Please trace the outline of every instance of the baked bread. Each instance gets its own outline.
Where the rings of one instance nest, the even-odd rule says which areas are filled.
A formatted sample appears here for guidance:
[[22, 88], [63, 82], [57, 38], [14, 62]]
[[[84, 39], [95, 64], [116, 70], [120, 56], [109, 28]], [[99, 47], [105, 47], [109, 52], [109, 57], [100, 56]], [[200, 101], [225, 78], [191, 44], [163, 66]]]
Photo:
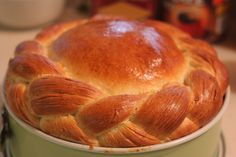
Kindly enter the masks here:
[[39, 33], [34, 40], [26, 41], [18, 45], [15, 51], [15, 57], [10, 60], [5, 82], [5, 94], [7, 102], [12, 110], [20, 119], [50, 135], [67, 140], [92, 146], [117, 147], [133, 147], [150, 145], [167, 142], [187, 135], [197, 130], [209, 122], [218, 112], [221, 108], [223, 99], [228, 83], [228, 75], [224, 66], [219, 60], [214, 49], [208, 43], [193, 38], [179, 30], [165, 23], [150, 20], [142, 21], [134, 21], [123, 18], [97, 16], [88, 20], [81, 20], [50, 26]]

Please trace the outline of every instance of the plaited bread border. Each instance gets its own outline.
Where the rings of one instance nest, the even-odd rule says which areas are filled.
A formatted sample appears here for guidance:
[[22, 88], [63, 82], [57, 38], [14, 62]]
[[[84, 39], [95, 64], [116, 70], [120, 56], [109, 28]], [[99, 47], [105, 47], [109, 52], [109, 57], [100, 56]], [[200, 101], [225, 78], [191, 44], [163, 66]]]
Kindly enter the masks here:
[[149, 152], [167, 149], [170, 148], [180, 145], [195, 139], [196, 138], [203, 135], [209, 130], [217, 124], [222, 118], [228, 106], [230, 101], [230, 97], [231, 93], [230, 86], [228, 86], [226, 92], [224, 96], [224, 102], [221, 109], [213, 119], [206, 125], [199, 129], [193, 133], [185, 136], [181, 138], [170, 141], [166, 143], [157, 144], [149, 146], [136, 147], [130, 148], [119, 148], [101, 147], [95, 146], [91, 147], [87, 145], [76, 143], [71, 142], [60, 139], [49, 135], [41, 131], [36, 129], [30, 125], [26, 123], [17, 117], [12, 111], [7, 103], [3, 92], [1, 92], [3, 100], [4, 105], [8, 112], [11, 117], [24, 129], [28, 132], [41, 138], [45, 140], [64, 147], [71, 149], [81, 150], [87, 152], [107, 154], [109, 151], [109, 154], [128, 154]]

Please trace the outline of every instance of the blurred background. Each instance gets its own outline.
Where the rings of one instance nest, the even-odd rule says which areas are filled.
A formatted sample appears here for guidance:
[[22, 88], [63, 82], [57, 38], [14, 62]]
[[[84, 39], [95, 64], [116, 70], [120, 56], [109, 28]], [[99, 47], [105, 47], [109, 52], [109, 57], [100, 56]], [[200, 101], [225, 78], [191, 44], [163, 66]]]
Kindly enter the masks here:
[[[190, 34], [196, 38], [200, 38], [206, 40], [210, 42], [217, 42], [222, 41], [226, 39], [227, 35], [231, 35], [229, 38], [235, 37], [233, 36], [231, 31], [234, 31], [234, 21], [235, 15], [235, 10], [233, 6], [236, 4], [234, 0], [228, 1], [230, 0], [69, 0], [66, 4], [68, 11], [74, 8], [78, 15], [92, 16], [96, 14], [103, 14], [120, 16], [124, 16], [133, 19], [143, 20], [148, 18], [153, 19], [161, 20], [169, 23], [177, 27]], [[66, 15], [69, 19], [74, 17], [71, 15], [75, 15], [72, 10], [71, 14]]]
[[224, 41], [228, 38], [232, 41], [236, 35], [235, 31], [236, 22], [235, 18], [236, 14], [236, 2], [233, 0], [39, 0], [0, 0], [0, 23], [2, 27], [14, 29], [31, 29], [35, 27], [42, 27], [46, 25], [51, 24], [54, 22], [62, 22], [79, 18], [86, 18], [96, 14], [100, 14], [120, 16], [124, 16], [133, 19], [143, 20], [148, 18], [161, 20], [172, 24], [190, 34], [194, 37], [203, 39], [207, 41], [216, 43]]
[[226, 31], [229, 26], [228, 21], [230, 9], [230, 2], [226, 0], [95, 0], [79, 1], [73, 0], [75, 1], [68, 1], [70, 6], [76, 6], [77, 12], [84, 13], [90, 16], [97, 14], [102, 14], [120, 16], [124, 16], [133, 19], [143, 20], [148, 18], [161, 20], [169, 23], [183, 30], [191, 35], [196, 38], [200, 38], [206, 40], [210, 42], [215, 42], [222, 41], [223, 38], [225, 38], [227, 31]]

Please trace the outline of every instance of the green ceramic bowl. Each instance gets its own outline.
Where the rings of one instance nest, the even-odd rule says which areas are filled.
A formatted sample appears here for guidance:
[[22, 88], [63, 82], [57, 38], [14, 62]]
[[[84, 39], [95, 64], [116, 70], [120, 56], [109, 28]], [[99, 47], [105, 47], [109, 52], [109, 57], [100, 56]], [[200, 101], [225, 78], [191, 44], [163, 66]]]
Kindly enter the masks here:
[[28, 125], [16, 117], [8, 107], [8, 105], [5, 105], [9, 116], [9, 125], [11, 132], [11, 136], [6, 140], [9, 146], [9, 150], [12, 157], [79, 157], [109, 157], [107, 156], [116, 157], [182, 157], [216, 157], [217, 150], [220, 139], [220, 135], [221, 131], [220, 122], [229, 102], [230, 90], [228, 87], [225, 97], [223, 106], [221, 110], [214, 119], [205, 126], [192, 134], [176, 140], [167, 143], [154, 145], [150, 146], [133, 148], [113, 148], [95, 147], [91, 149], [88, 146], [65, 141], [51, 136], [44, 133]]

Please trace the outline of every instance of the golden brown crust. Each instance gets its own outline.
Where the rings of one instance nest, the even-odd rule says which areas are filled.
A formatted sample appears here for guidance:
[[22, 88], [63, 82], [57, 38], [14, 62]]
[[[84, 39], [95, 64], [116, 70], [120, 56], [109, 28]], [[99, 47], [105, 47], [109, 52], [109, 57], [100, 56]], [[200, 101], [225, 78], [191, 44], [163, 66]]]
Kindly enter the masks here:
[[205, 125], [218, 113], [222, 106], [223, 96], [228, 85], [228, 76], [226, 68], [219, 60], [215, 51], [212, 46], [203, 41], [194, 39], [187, 34], [167, 24], [155, 21], [133, 21], [119, 17], [97, 16], [89, 20], [80, 20], [59, 24], [46, 28], [36, 36], [35, 40], [23, 42], [15, 49], [15, 56], [9, 63], [5, 84], [5, 93], [8, 104], [15, 114], [21, 119], [35, 127], [53, 136], [71, 141], [90, 145], [110, 147], [132, 147], [143, 146], [161, 143], [176, 139], [190, 134]]
[[[141, 90], [155, 90], [154, 86], [158, 86], [162, 83], [172, 80], [174, 75], [177, 77], [182, 77], [183, 73], [182, 69], [185, 65], [185, 61], [182, 55], [179, 51], [170, 37], [165, 35], [161, 31], [157, 31], [154, 27], [133, 21], [125, 20], [103, 20], [101, 21], [92, 21], [77, 27], [63, 34], [50, 45], [51, 56], [55, 59], [63, 63], [78, 78], [82, 80], [95, 82], [104, 88], [108, 89], [114, 94], [133, 93], [137, 94]], [[133, 89], [132, 86], [136, 86], [137, 90]], [[131, 44], [123, 44], [125, 43], [133, 43]], [[115, 71], [118, 75], [114, 75]]]
[[44, 51], [44, 47], [38, 42], [34, 40], [28, 40], [30, 41], [25, 41], [21, 43], [16, 47], [15, 51], [15, 55], [26, 54], [39, 54], [43, 55]]
[[142, 129], [138, 126], [130, 122], [125, 122], [127, 123], [121, 124], [118, 127], [103, 134], [98, 137], [99, 143], [101, 146], [110, 147], [130, 147], [145, 146], [160, 143], [160, 140], [154, 136], [151, 135], [147, 133]]
[[181, 137], [185, 136], [189, 134], [190, 134], [198, 129], [199, 129], [200, 126], [196, 124], [188, 118], [186, 117], [175, 131], [172, 132], [169, 137], [171, 140], [180, 138]]
[[83, 123], [84, 126], [89, 130], [94, 133], [99, 133], [112, 127], [122, 122], [129, 117], [138, 101], [143, 97], [138, 96], [128, 95], [119, 95], [117, 96], [113, 96], [102, 99], [95, 103], [84, 107], [77, 113], [78, 121]]
[[63, 139], [68, 139], [68, 140], [76, 142], [79, 141], [84, 144], [89, 144], [87, 145], [95, 144], [96, 141], [86, 135], [78, 126], [73, 116], [69, 115], [67, 116], [54, 117], [46, 118], [42, 118], [40, 122], [40, 127], [43, 131], [47, 133]]
[[140, 109], [137, 114], [134, 121], [141, 125], [145, 130], [151, 134], [163, 139], [176, 129], [181, 123], [187, 115], [191, 101], [191, 94], [188, 88], [179, 86], [172, 86], [165, 88], [158, 92], [150, 96]]
[[201, 126], [205, 125], [211, 118], [215, 116], [215, 115], [220, 109], [222, 104], [222, 100], [223, 94], [215, 78], [213, 77], [209, 74], [201, 70], [196, 70], [191, 72], [187, 78], [186, 83], [188, 85], [191, 87], [194, 94], [194, 98], [191, 106], [189, 114], [194, 121], [195, 121]]
[[36, 40], [37, 41], [41, 43], [46, 45], [53, 41], [55, 39], [61, 34], [66, 31], [73, 28], [73, 27], [77, 27], [76, 26], [81, 24], [86, 23], [87, 20], [76, 20], [78, 21], [73, 21], [65, 23], [56, 24], [43, 29], [38, 35], [37, 33]]
[[23, 54], [17, 56], [9, 62], [9, 72], [19, 77], [22, 77], [23, 79], [30, 80], [38, 76], [48, 74], [59, 74], [61, 73], [61, 69], [53, 62], [49, 59], [41, 55], [35, 54]]
[[9, 101], [10, 106], [13, 111], [19, 117], [23, 120], [32, 125], [35, 127], [38, 127], [39, 119], [34, 115], [32, 113], [27, 103], [25, 92], [25, 88], [26, 88], [24, 84], [20, 83], [16, 84], [15, 84], [9, 87], [7, 94], [7, 98]]
[[74, 113], [78, 110], [78, 106], [86, 104], [90, 101], [93, 100], [102, 95], [100, 91], [95, 88], [94, 87], [82, 82], [59, 76], [46, 76], [33, 80], [29, 86], [29, 98], [31, 105], [32, 109], [36, 114], [41, 115], [51, 115], [67, 113]]

